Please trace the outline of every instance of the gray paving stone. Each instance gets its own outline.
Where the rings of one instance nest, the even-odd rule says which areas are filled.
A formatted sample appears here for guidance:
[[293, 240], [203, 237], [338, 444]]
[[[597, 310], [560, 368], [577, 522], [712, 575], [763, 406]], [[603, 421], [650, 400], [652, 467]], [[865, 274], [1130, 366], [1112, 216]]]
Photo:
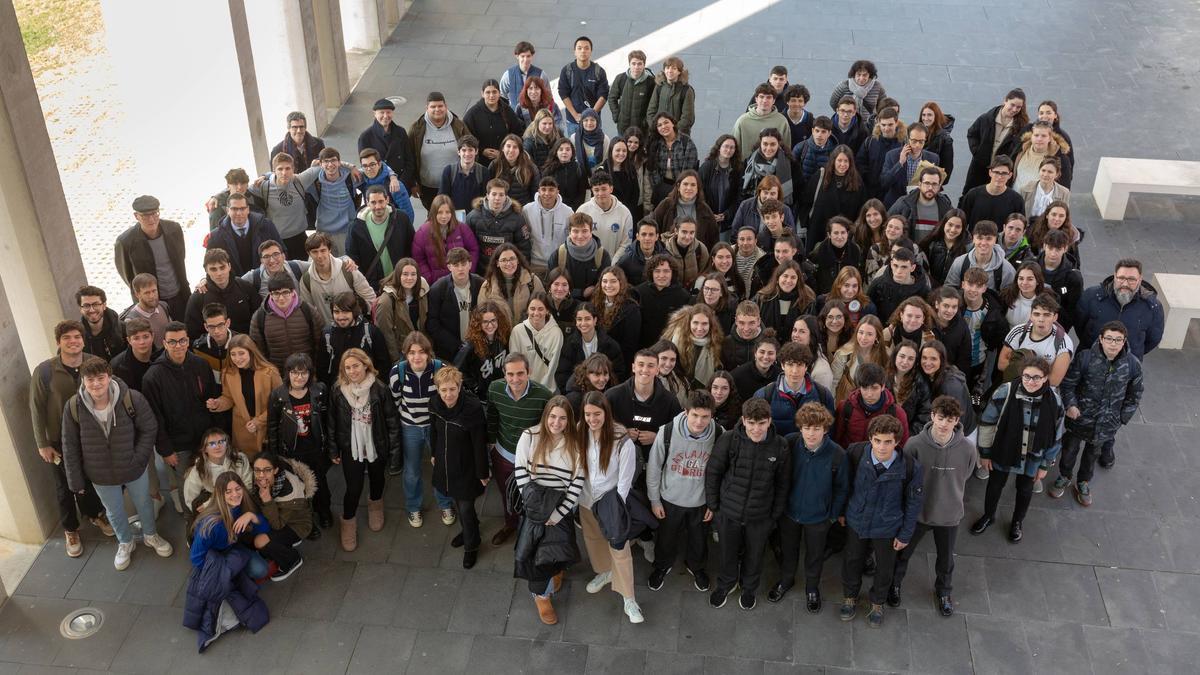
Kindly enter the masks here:
[[49, 539], [26, 574], [13, 592], [13, 595], [25, 595], [42, 597], [65, 597], [88, 562], [93, 551], [102, 542], [84, 536], [85, 547], [83, 557], [73, 559], [66, 556], [63, 536], [59, 533]]
[[852, 631], [838, 620], [837, 613], [841, 601], [840, 592], [834, 595], [824, 595], [824, 606], [819, 614], [809, 614], [801, 603], [793, 603], [793, 639], [795, 663], [825, 666], [853, 666], [854, 646], [852, 640]]
[[1031, 655], [1022, 626], [1022, 621], [995, 617], [969, 615], [966, 617], [968, 634], [974, 666], [977, 672], [998, 673], [1029, 673], [1034, 669]]
[[1163, 522], [1155, 518], [1126, 516], [1112, 514], [1104, 519], [1109, 536], [1109, 542], [1116, 554], [1116, 561], [1119, 566], [1143, 569], [1164, 569], [1170, 567], [1170, 558], [1162, 540]]
[[1084, 636], [1095, 674], [1147, 672], [1149, 665], [1149, 659], [1143, 644], [1140, 631], [1133, 629], [1112, 629], [1089, 626], [1083, 626]]
[[[457, 602], [452, 613], [448, 630], [465, 633], [497, 635], [503, 634], [510, 606], [513, 600], [513, 587], [514, 581], [510, 575], [480, 572], [473, 570], [471, 574], [464, 575]], [[516, 583], [525, 584], [522, 579]]]
[[349, 665], [357, 643], [362, 626], [358, 623], [326, 622], [316, 622], [308, 621], [291, 661], [291, 668], [296, 671], [309, 670], [316, 672], [345, 672]]
[[587, 661], [585, 673], [633, 673], [642, 672], [646, 665], [646, 652], [643, 650], [595, 645], [591, 645], [588, 649]]
[[584, 672], [588, 658], [588, 647], [584, 645], [557, 642], [535, 641], [491, 635], [477, 635], [474, 641], [467, 669], [472, 672], [513, 673], [539, 673]]
[[[86, 640], [72, 640], [58, 639], [58, 649], [53, 665], [80, 668], [84, 667], [102, 669], [108, 668], [124, 642], [140, 612], [140, 608], [135, 605], [105, 602], [92, 602], [87, 605], [101, 610], [104, 615], [104, 622], [99, 632]], [[58, 616], [59, 623], [64, 616]], [[57, 623], [54, 627], [57, 633]]]
[[989, 602], [992, 616], [1037, 618], [1045, 620], [1048, 616], [1045, 597], [1041, 589], [1041, 580], [1038, 565], [1027, 561], [990, 558], [986, 560]]
[[146, 546], [139, 546], [134, 555], [136, 562], [128, 571], [133, 577], [120, 598], [124, 602], [147, 605], [170, 605], [177, 595], [185, 586], [191, 566], [185, 551], [178, 550], [170, 558], [161, 558]]
[[1091, 673], [1092, 669], [1083, 632], [1082, 625], [1075, 623], [1029, 621], [1024, 626], [1026, 639], [1030, 649], [1033, 660], [1035, 672], [1049, 675], [1075, 673], [1086, 674]]
[[1181, 673], [1194, 671], [1200, 661], [1200, 645], [1193, 635], [1160, 631], [1142, 631], [1141, 636], [1143, 645], [1149, 661], [1151, 669], [1161, 672]]
[[911, 658], [911, 669], [917, 672], [948, 675], [973, 672], [970, 647], [968, 642], [965, 617], [961, 612], [949, 617], [942, 617], [934, 612], [931, 603], [928, 609], [911, 609], [912, 601], [906, 598], [907, 612], [907, 625]]
[[1077, 622], [1098, 625], [1108, 625], [1109, 621], [1094, 569], [1090, 566], [1042, 563], [1037, 566], [1037, 572], [1041, 579], [1049, 618], [1055, 621]]
[[398, 603], [400, 610], [394, 616], [393, 625], [406, 628], [429, 630], [444, 629], [447, 625], [462, 582], [463, 572], [448, 571], [435, 568], [409, 568]]
[[353, 579], [356, 563], [349, 562], [321, 561], [306, 561], [305, 565], [289, 580], [293, 582], [295, 588], [286, 605], [282, 606], [280, 613], [285, 616], [310, 619], [331, 620], [335, 619]]
[[418, 675], [441, 673], [463, 673], [467, 671], [467, 666], [470, 659], [474, 635], [436, 631], [418, 633], [413, 646], [406, 673]]
[[326, 622], [284, 617], [272, 617], [271, 621], [257, 633], [239, 629], [221, 637], [216, 643], [202, 654], [197, 653], [195, 649], [181, 650], [172, 664], [173, 668], [187, 671], [203, 669], [207, 659], [216, 654], [227, 660], [232, 668], [260, 672], [284, 671], [292, 667], [294, 653], [303, 647], [304, 635], [311, 625], [326, 625]]
[[703, 672], [704, 656], [688, 653], [669, 653], [650, 650], [645, 653], [645, 675], [680, 675]]
[[1138, 570], [1127, 570], [1096, 567], [1095, 572], [1103, 598], [1106, 612], [1113, 627], [1166, 629], [1166, 617], [1152, 573]]
[[114, 539], [97, 545], [78, 574], [65, 596], [69, 599], [77, 599], [95, 601], [117, 601], [133, 579], [133, 573], [128, 569], [121, 571], [116, 570], [113, 563], [117, 546]]
[[869, 604], [864, 604], [860, 609], [859, 615], [851, 625], [854, 644], [854, 666], [870, 670], [890, 669], [901, 670], [908, 670], [911, 666], [909, 624], [906, 610], [884, 607], [884, 621], [879, 629], [869, 627], [865, 615], [870, 609]]
[[417, 631], [410, 629], [383, 626], [363, 625], [347, 670], [347, 674], [372, 674], [384, 672], [402, 672], [409, 662], [417, 636]]
[[[141, 608], [133, 625], [109, 667], [113, 671], [127, 673], [162, 673], [165, 667], [173, 666], [176, 661], [185, 661], [188, 656], [197, 655], [197, 638], [194, 632], [182, 626], [180, 611], [174, 607], [146, 606]], [[210, 667], [220, 669], [229, 663], [229, 656], [233, 649], [231, 645], [238, 631], [234, 632], [218, 639], [204, 656]]]
[[1200, 604], [1200, 576], [1159, 572], [1155, 572], [1154, 577], [1155, 585], [1158, 589], [1165, 615], [1168, 628], [1175, 631], [1200, 632], [1200, 616], [1196, 611]]
[[6, 602], [0, 614], [0, 661], [30, 664], [53, 665], [64, 640], [59, 636], [59, 624], [67, 613], [88, 605], [83, 601], [54, 598], [38, 598], [18, 595], [11, 598]]
[[760, 660], [715, 656], [705, 656], [704, 661], [704, 675], [724, 675], [728, 674], [745, 675], [758, 675], [764, 672], [764, 662]]
[[342, 601], [337, 620], [341, 621], [382, 625], [391, 625], [397, 613], [406, 610], [396, 602], [403, 588], [408, 569], [397, 565], [370, 563], [358, 563], [349, 587]]

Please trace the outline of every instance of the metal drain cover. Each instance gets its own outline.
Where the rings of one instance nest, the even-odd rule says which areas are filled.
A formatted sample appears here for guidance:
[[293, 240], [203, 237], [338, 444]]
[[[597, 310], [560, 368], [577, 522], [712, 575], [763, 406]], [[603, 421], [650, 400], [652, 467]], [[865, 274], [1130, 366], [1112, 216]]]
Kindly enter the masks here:
[[60, 624], [60, 634], [67, 639], [82, 639], [90, 637], [100, 630], [104, 620], [103, 611], [97, 608], [87, 607], [72, 612], [65, 617]]
[[407, 99], [402, 96], [396, 95], [385, 97], [399, 108], [407, 103]]

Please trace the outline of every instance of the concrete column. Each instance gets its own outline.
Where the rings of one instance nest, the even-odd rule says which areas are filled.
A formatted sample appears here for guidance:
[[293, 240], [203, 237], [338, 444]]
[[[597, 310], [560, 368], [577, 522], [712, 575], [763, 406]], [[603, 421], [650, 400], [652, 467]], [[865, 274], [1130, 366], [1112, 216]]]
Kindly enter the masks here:
[[53, 151], [11, 0], [0, 0], [0, 113], [0, 167], [0, 291], [0, 351], [7, 363], [0, 371], [0, 536], [28, 543], [40, 543], [58, 520], [53, 476], [37, 454], [28, 413], [29, 376], [33, 366], [51, 355], [53, 348], [53, 325], [65, 316], [79, 316], [72, 294], [86, 280]]
[[262, 106], [262, 115], [269, 145], [281, 139], [286, 129], [286, 114], [297, 110], [305, 113], [312, 133], [316, 134], [328, 124], [323, 81], [312, 0], [258, 0], [246, 4], [246, 13], [254, 55], [255, 70]]
[[135, 180], [130, 181], [134, 193], [154, 194], [170, 209], [194, 197], [194, 185], [220, 185], [223, 174], [233, 166], [264, 173], [268, 168], [268, 152], [244, 0], [181, 3], [146, 0], [101, 0], [109, 54], [122, 98], [126, 101], [124, 135], [131, 146], [148, 148], [138, 158]]
[[388, 36], [386, 22], [387, 12], [384, 5], [391, 0], [341, 0], [340, 6], [346, 50], [378, 51]]
[[[394, 29], [398, 24], [403, 13], [403, 4], [404, 0], [385, 0], [385, 16], [387, 32], [389, 36]], [[386, 43], [386, 36], [384, 40]]]
[[[339, 0], [312, 0], [314, 20], [320, 65], [324, 87], [324, 105], [332, 111], [326, 119], [332, 119], [332, 113], [339, 109], [348, 98], [351, 92]], [[323, 133], [324, 127], [316, 127]]]

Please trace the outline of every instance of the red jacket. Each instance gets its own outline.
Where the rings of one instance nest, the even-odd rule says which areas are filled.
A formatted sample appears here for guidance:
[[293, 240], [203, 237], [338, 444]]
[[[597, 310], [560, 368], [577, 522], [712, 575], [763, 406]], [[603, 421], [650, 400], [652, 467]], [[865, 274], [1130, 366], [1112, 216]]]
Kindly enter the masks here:
[[869, 414], [862, 403], [860, 390], [855, 389], [838, 409], [832, 438], [843, 447], [847, 447], [851, 444], [869, 440], [867, 433], [868, 424], [873, 417], [884, 414], [889, 414], [899, 419], [902, 429], [898, 447], [903, 447], [909, 438], [908, 421], [903, 407], [897, 404], [891, 391], [885, 388], [882, 393], [883, 404], [879, 410]]

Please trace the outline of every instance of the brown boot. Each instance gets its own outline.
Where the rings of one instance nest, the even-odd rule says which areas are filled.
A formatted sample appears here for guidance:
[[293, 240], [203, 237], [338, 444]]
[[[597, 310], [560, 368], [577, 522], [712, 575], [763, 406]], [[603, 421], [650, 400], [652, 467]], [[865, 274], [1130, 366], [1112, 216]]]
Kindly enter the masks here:
[[558, 593], [562, 589], [565, 572], [561, 571], [552, 577], [553, 585], [553, 589], [554, 593]]
[[556, 612], [549, 597], [543, 597], [535, 595], [534, 598], [535, 602], [541, 622], [547, 625], [553, 625], [557, 623], [558, 619]]
[[379, 500], [368, 500], [368, 525], [370, 530], [377, 532], [383, 529], [385, 520], [384, 506], [382, 498]]
[[340, 534], [342, 549], [347, 552], [353, 552], [357, 547], [357, 522], [356, 518], [348, 519], [340, 519], [341, 525]]

